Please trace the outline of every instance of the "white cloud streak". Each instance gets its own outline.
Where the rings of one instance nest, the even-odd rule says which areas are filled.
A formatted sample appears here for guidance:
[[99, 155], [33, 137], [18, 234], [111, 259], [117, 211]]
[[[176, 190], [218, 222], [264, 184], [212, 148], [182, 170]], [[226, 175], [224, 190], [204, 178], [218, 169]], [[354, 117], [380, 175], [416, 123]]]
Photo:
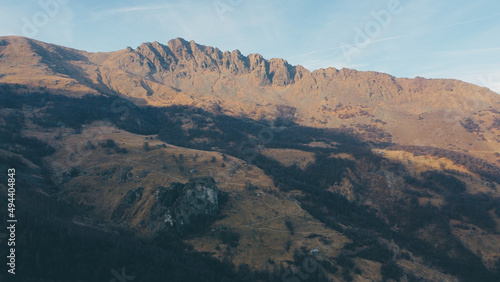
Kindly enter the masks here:
[[152, 5], [134, 6], [124, 7], [109, 9], [93, 13], [93, 18], [98, 18], [104, 16], [108, 16], [112, 15], [142, 12], [159, 11], [169, 9], [187, 8], [190, 6], [188, 5], [180, 5], [164, 4], [160, 4], [158, 5]]

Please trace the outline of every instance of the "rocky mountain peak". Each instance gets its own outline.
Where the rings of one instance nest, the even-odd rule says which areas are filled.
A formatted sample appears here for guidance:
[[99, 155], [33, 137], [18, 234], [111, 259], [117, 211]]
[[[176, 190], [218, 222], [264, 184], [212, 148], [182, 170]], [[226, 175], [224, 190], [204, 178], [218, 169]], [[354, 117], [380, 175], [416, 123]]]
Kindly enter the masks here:
[[[228, 71], [231, 75], [238, 75], [253, 74], [255, 83], [260, 86], [267, 86], [271, 85], [283, 87], [294, 83], [296, 72], [295, 67], [290, 65], [286, 60], [278, 58], [267, 60], [260, 54], [252, 54], [245, 56], [238, 50], [228, 51], [222, 52], [217, 48], [198, 44], [193, 41], [189, 42], [181, 38], [176, 38], [168, 42], [167, 46], [161, 44], [157, 42], [150, 42], [141, 44], [135, 51], [142, 55], [153, 68], [155, 71], [166, 70], [182, 69], [182, 71], [191, 73], [205, 70], [209, 71], [222, 72]], [[302, 67], [300, 76], [309, 71]]]
[[274, 85], [279, 86], [285, 86], [289, 84], [293, 83], [293, 78], [295, 74], [295, 67], [289, 65], [287, 61], [280, 58], [274, 58], [269, 60], [269, 75], [270, 79]]

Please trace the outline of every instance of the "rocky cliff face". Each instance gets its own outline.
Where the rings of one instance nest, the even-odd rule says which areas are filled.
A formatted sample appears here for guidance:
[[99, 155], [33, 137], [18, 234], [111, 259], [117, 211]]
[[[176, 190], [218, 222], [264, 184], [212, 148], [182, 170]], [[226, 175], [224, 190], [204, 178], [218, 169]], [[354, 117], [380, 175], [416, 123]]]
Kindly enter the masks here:
[[202, 177], [198, 178], [194, 178], [184, 185], [177, 183], [173, 184], [168, 188], [161, 187], [156, 190], [156, 202], [153, 206], [150, 218], [151, 218], [150, 228], [152, 229], [154, 234], [173, 231], [181, 234], [189, 230], [195, 229], [197, 225], [206, 223], [210, 218], [217, 214], [219, 207], [218, 195], [219, 191], [214, 179], [210, 177]]
[[[248, 56], [243, 56], [238, 50], [221, 52], [219, 49], [197, 44], [194, 41], [188, 42], [180, 38], [168, 41], [167, 47], [157, 42], [149, 43], [144, 43], [134, 50], [128, 48], [127, 52], [120, 55], [119, 61], [126, 62], [120, 66], [141, 76], [151, 75], [159, 82], [163, 82], [164, 78], [162, 76], [167, 72], [178, 72], [175, 76], [180, 79], [187, 78], [191, 78], [194, 73], [213, 72], [221, 73], [226, 72], [236, 76], [249, 74], [256, 79], [252, 81], [259, 86], [268, 86], [272, 85], [281, 86], [285, 86], [294, 82], [295, 67], [290, 65], [284, 59], [272, 59], [268, 61], [258, 54], [251, 54]], [[129, 61], [133, 62], [132, 66]]]

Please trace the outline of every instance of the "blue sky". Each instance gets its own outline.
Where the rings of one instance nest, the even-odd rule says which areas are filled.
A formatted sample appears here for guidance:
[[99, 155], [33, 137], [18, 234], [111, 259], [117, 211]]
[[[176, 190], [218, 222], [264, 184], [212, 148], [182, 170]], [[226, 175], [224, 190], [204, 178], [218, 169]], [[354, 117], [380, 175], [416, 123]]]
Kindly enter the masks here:
[[301, 64], [310, 70], [329, 67], [343, 67], [384, 72], [400, 77], [454, 78], [488, 87], [500, 93], [500, 0], [478, 0], [474, 1], [450, 0], [433, 1], [427, 0], [360, 0], [344, 1], [270, 0], [142, 1], [123, 0], [99, 1], [54, 0], [22, 1], [0, 0], [0, 35], [21, 35], [52, 43], [89, 51], [110, 51], [123, 49], [129, 46], [135, 48], [143, 42], [156, 41], [166, 44], [170, 39], [178, 37], [227, 50], [239, 49], [243, 54], [260, 53], [266, 58], [282, 57], [294, 65]]

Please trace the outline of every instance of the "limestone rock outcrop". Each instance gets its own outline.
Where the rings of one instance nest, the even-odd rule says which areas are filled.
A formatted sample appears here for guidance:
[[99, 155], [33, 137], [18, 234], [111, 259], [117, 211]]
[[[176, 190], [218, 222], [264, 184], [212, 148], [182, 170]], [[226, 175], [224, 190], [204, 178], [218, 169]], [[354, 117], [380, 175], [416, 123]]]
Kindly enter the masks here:
[[169, 188], [161, 187], [157, 189], [155, 197], [157, 201], [152, 208], [150, 219], [150, 227], [155, 235], [164, 232], [175, 232], [181, 234], [193, 229], [205, 223], [211, 218], [216, 215], [219, 209], [219, 202], [218, 198], [219, 190], [213, 178], [209, 177], [201, 177], [199, 178], [194, 178], [184, 185], [179, 183], [172, 184]]

